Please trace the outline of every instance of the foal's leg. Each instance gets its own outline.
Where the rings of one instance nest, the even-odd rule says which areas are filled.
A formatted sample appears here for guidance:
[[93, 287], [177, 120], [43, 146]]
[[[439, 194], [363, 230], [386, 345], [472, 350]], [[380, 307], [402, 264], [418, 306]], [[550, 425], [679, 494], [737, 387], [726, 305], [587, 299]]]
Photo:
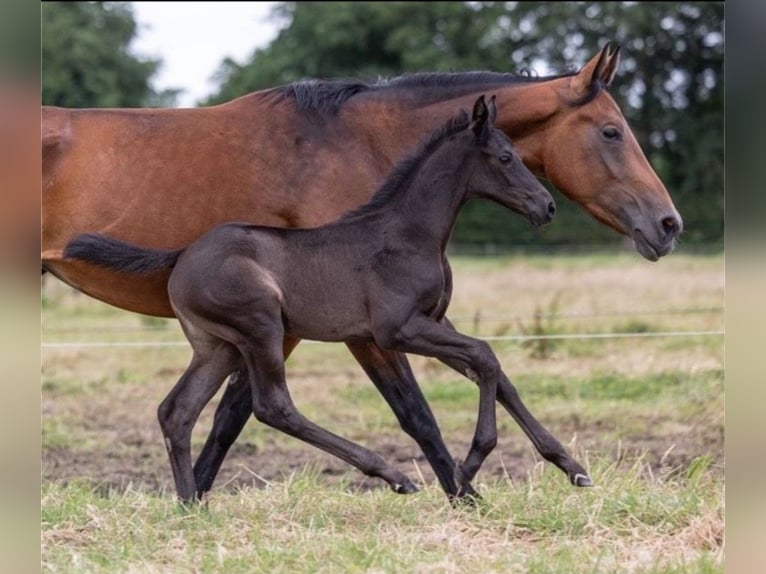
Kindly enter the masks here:
[[462, 489], [468, 488], [468, 482], [473, 478], [483, 462], [496, 445], [497, 437], [495, 406], [497, 383], [501, 373], [501, 366], [487, 343], [461, 334], [423, 315], [412, 315], [401, 328], [376, 330], [376, 337], [383, 347], [434, 357], [461, 373], [476, 381], [479, 387], [479, 407], [476, 428], [469, 452], [465, 460], [456, 470], [456, 478]]
[[227, 343], [219, 341], [210, 345], [195, 345], [194, 355], [190, 364], [180, 379], [160, 405], [158, 411], [158, 416], [170, 462], [178, 496], [183, 501], [193, 501], [197, 490], [191, 460], [191, 433], [201, 411], [213, 396], [231, 370], [231, 366], [237, 351]]
[[[573, 485], [578, 486], [594, 486], [592, 481], [584, 468], [568, 454], [563, 446], [531, 413], [523, 403], [517, 391], [505, 374], [501, 372], [497, 389], [497, 400], [511, 415], [532, 442], [539, 453], [547, 460], [566, 473]], [[454, 326], [444, 317], [441, 322], [454, 331]]]
[[[448, 497], [478, 495], [467, 481], [459, 491], [454, 478], [455, 461], [444, 443], [436, 421], [412, 373], [405, 355], [381, 349], [372, 343], [347, 344], [354, 356], [374, 383], [397, 417], [402, 427], [420, 446]], [[226, 454], [246, 423], [252, 411], [251, 393], [247, 380], [246, 370], [242, 368], [233, 374], [217, 408], [211, 432], [195, 464], [194, 469], [199, 496], [210, 490]], [[285, 359], [301, 340], [286, 337], [283, 348]]]
[[[456, 497], [459, 491], [455, 479], [455, 461], [445, 445], [433, 414], [415, 379], [405, 355], [396, 352], [384, 350], [373, 343], [356, 343], [347, 345], [355, 358], [363, 368], [394, 412], [403, 430], [417, 442], [433, 469], [442, 487], [450, 499]], [[461, 496], [466, 495], [478, 496], [469, 483], [466, 482], [460, 492]]]
[[519, 425], [534, 445], [538, 452], [547, 460], [566, 473], [573, 485], [582, 487], [593, 486], [593, 482], [584, 468], [568, 454], [561, 444], [531, 413], [522, 402], [516, 389], [504, 374], [498, 382], [497, 399], [510, 414]]
[[[389, 465], [377, 454], [361, 446], [334, 434], [305, 418], [296, 408], [287, 389], [282, 348], [281, 316], [271, 318], [271, 325], [265, 329], [268, 319], [259, 316], [260, 336], [250, 336], [237, 345], [245, 358], [252, 387], [252, 410], [258, 420], [317, 447], [338, 457], [361, 470], [366, 475], [381, 478], [387, 482], [395, 492], [404, 494], [416, 491], [416, 486], [402, 473]], [[263, 335], [267, 328], [272, 335]]]
[[[197, 488], [197, 495], [201, 498], [204, 493], [210, 490], [228, 451], [240, 433], [253, 411], [251, 390], [246, 369], [244, 363], [240, 361], [231, 376], [216, 410], [212, 427], [204, 446], [195, 462], [194, 471]], [[286, 337], [283, 344], [283, 355], [285, 360], [298, 344], [301, 339]]]

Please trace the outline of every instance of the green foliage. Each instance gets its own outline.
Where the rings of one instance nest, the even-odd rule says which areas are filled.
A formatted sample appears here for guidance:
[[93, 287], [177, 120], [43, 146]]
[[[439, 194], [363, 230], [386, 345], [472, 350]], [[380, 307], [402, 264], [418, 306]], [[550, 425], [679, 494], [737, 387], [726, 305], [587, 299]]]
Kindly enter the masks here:
[[41, 5], [42, 40], [41, 51], [43, 64], [42, 83], [42, 100], [44, 104], [71, 107], [135, 107], [151, 105], [172, 105], [175, 95], [174, 91], [154, 92], [148, 82], [159, 67], [159, 60], [138, 58], [130, 53], [128, 47], [137, 30], [130, 4], [120, 2], [82, 2], [78, 3], [48, 2]]
[[451, 2], [283, 2], [276, 8], [274, 16], [285, 23], [285, 27], [268, 47], [256, 50], [251, 61], [241, 65], [227, 59], [217, 74], [222, 82], [221, 90], [206, 103], [222, 102], [253, 90], [290, 82], [307, 77], [347, 77], [374, 79], [380, 75], [389, 76], [417, 70], [448, 71], [458, 66], [465, 68], [483, 68], [492, 60], [494, 48], [490, 43], [482, 49], [482, 36], [503, 8], [487, 6], [472, 7], [464, 3]]
[[[643, 3], [639, 2], [392, 2], [382, 3], [360, 2], [282, 2], [273, 13], [283, 27], [271, 45], [255, 51], [250, 61], [242, 63], [226, 60], [219, 69], [220, 91], [204, 103], [218, 103], [256, 90], [310, 77], [326, 78], [345, 77], [373, 80], [406, 72], [476, 70], [562, 72], [582, 65], [609, 40], [617, 40], [623, 47], [621, 67], [612, 88], [640, 142], [685, 219], [684, 243], [721, 243], [723, 236], [723, 102], [724, 2]], [[560, 201], [556, 224], [541, 232], [512, 222], [506, 214], [482, 201], [465, 208], [452, 239], [459, 244], [588, 244], [621, 241], [616, 234], [595, 222], [571, 202]]]
[[11, 79], [35, 78], [39, 68], [40, 47], [39, 40], [39, 12], [36, 4], [19, 0], [5, 0], [0, 8], [0, 80], [5, 82]]

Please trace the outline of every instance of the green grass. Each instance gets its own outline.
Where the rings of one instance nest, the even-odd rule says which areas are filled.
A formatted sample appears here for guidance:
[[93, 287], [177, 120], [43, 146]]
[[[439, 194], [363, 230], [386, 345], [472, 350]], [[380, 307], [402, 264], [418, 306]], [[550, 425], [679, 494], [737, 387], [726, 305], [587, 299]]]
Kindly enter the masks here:
[[539, 467], [529, 481], [494, 480], [481, 485], [484, 499], [476, 508], [452, 508], [437, 487], [428, 485], [418, 494], [402, 497], [383, 489], [357, 493], [342, 483], [332, 488], [310, 469], [264, 488], [214, 494], [206, 505], [184, 510], [169, 496], [129, 490], [122, 492], [100, 490], [83, 483], [43, 485], [43, 572], [283, 572], [288, 573], [349, 572], [562, 572], [577, 573], [723, 572], [721, 554], [723, 486], [708, 473], [705, 461], [671, 477], [651, 477], [641, 460], [630, 466], [595, 464], [592, 472], [599, 486], [585, 490], [570, 488], [555, 471]]
[[[176, 502], [169, 465], [156, 419], [157, 406], [178, 379], [190, 359], [189, 347], [94, 347], [42, 349], [42, 427], [41, 564], [43, 572], [123, 572], [428, 573], [717, 574], [723, 572], [724, 476], [723, 470], [724, 338], [690, 336], [680, 338], [557, 339], [542, 352], [516, 341], [492, 341], [492, 348], [529, 409], [586, 465], [597, 487], [575, 490], [558, 469], [542, 461], [513, 419], [498, 406], [498, 445], [473, 482], [485, 499], [477, 508], [451, 508], [414, 442], [402, 432], [393, 414], [343, 345], [301, 344], [287, 363], [288, 385], [299, 409], [318, 423], [377, 452], [422, 486], [418, 494], [401, 497], [335, 458], [282, 433], [251, 421], [244, 429], [223, 467], [206, 505], [183, 511]], [[453, 257], [456, 288], [450, 313], [459, 329], [471, 334], [478, 313], [478, 335], [517, 335], [535, 327], [534, 312], [567, 314], [536, 323], [546, 334], [722, 330], [723, 255], [691, 256], [676, 254], [652, 266], [632, 254], [566, 256]], [[73, 294], [54, 281], [46, 286], [42, 323], [44, 341], [184, 341], [177, 322], [143, 318]], [[434, 360], [411, 356], [411, 364], [452, 454], [464, 457], [475, 426], [478, 391], [476, 385]], [[191, 438], [197, 452], [206, 437], [219, 394], [204, 412]], [[664, 309], [714, 309], [706, 312], [619, 314]]]

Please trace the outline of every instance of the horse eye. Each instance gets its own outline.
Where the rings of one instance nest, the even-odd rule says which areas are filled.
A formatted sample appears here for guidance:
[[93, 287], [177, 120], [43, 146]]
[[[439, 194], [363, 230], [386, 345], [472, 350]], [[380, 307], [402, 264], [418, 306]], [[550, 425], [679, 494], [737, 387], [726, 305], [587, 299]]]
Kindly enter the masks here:
[[499, 156], [499, 161], [503, 164], [509, 164], [512, 160], [512, 156], [508, 154], [504, 154]]
[[622, 136], [620, 132], [616, 127], [612, 126], [608, 126], [603, 129], [602, 132], [603, 137], [608, 140], [621, 140]]

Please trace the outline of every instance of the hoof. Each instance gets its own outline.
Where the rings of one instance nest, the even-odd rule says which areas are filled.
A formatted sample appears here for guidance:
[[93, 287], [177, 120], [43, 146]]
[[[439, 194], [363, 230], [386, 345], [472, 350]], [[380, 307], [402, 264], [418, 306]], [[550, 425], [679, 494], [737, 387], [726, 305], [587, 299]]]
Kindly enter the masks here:
[[461, 486], [457, 494], [457, 498], [464, 498], [469, 497], [480, 500], [482, 498], [477, 491], [476, 492], [470, 483], [465, 483], [461, 485]]
[[411, 494], [419, 491], [415, 484], [410, 481], [407, 482], [402, 484], [398, 484], [392, 485], [392, 489], [395, 493], [400, 494]]
[[574, 486], [581, 487], [593, 487], [594, 485], [593, 481], [589, 476], [579, 473], [578, 473], [571, 477], [571, 481]]
[[469, 483], [465, 483], [460, 488], [457, 494], [449, 497], [453, 507], [467, 507], [474, 508], [483, 500], [482, 496], [476, 491], [473, 488]]
[[177, 500], [177, 511], [182, 514], [186, 514], [194, 512], [200, 507], [200, 501], [195, 498], [186, 499], [178, 497]]
[[477, 508], [483, 501], [482, 496], [475, 492], [468, 494], [455, 496], [451, 498], [451, 503], [454, 508]]
[[474, 507], [483, 498], [474, 489], [466, 477], [461, 464], [458, 464], [455, 469], [454, 479], [459, 486], [457, 494], [451, 497], [451, 502], [455, 505], [465, 505]]

